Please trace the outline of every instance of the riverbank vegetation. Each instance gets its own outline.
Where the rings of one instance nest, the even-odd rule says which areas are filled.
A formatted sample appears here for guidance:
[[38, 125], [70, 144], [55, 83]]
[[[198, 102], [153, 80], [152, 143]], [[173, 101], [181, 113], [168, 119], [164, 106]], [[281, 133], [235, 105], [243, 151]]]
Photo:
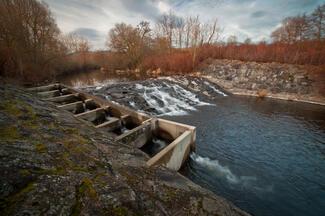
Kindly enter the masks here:
[[8, 77], [12, 77], [28, 81], [34, 81], [50, 79], [61, 73], [65, 73], [92, 67], [95, 67], [89, 62], [90, 48], [89, 41], [79, 36], [71, 34], [63, 35], [57, 25], [47, 5], [35, 0], [2, 0], [0, 6], [0, 75]]
[[309, 65], [325, 65], [325, 4], [318, 7], [310, 14], [306, 14], [285, 18], [282, 23], [270, 36], [271, 40], [267, 41], [254, 42], [249, 38], [240, 43], [235, 35], [224, 38], [223, 29], [216, 18], [207, 22], [202, 22], [198, 16], [181, 17], [171, 12], [160, 17], [154, 25], [144, 20], [135, 26], [124, 23], [117, 23], [108, 33], [106, 47], [103, 51], [94, 51], [87, 39], [75, 34], [63, 34], [60, 30], [47, 5], [35, 0], [3, 0], [0, 6], [0, 75], [28, 81], [35, 81], [50, 80], [59, 75], [91, 69], [101, 68], [110, 71], [131, 69], [140, 71], [157, 70], [168, 72], [186, 73], [193, 71], [206, 60], [210, 58], [225, 59], [233, 59], [245, 61], [270, 62]]
[[251, 39], [247, 38], [244, 42], [238, 42], [237, 37], [233, 35], [228, 37], [226, 40], [223, 36], [223, 29], [218, 23], [217, 19], [207, 22], [200, 21], [199, 17], [180, 17], [172, 13], [163, 15], [157, 22], [152, 30], [149, 23], [141, 23], [136, 27], [122, 23], [115, 26], [110, 32], [107, 41], [108, 48], [112, 50], [119, 55], [129, 57], [126, 61], [121, 63], [126, 67], [139, 67], [145, 70], [154, 70], [159, 68], [163, 71], [182, 72], [191, 72], [197, 68], [202, 62], [209, 58], [264, 62], [274, 62], [305, 65], [325, 65], [325, 4], [319, 6], [309, 15], [305, 14], [292, 17], [288, 17], [284, 19], [279, 27], [272, 32], [270, 41], [265, 40], [253, 43]]

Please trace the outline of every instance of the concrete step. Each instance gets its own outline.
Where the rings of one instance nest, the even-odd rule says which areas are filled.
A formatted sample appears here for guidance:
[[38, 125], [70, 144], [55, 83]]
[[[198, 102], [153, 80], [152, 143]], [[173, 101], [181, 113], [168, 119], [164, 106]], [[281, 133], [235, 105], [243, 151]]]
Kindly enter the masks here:
[[115, 117], [111, 117], [109, 120], [109, 121], [103, 123], [94, 127], [99, 128], [104, 128], [108, 130], [106, 131], [112, 131], [121, 127], [121, 121], [120, 119]]

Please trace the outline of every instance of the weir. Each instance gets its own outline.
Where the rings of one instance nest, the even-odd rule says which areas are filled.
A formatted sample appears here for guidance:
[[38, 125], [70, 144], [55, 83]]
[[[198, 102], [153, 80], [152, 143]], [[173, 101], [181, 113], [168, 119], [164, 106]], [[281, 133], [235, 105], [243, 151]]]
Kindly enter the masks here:
[[150, 116], [133, 110], [126, 107], [81, 91], [59, 83], [32, 88], [28, 89], [38, 94], [43, 99], [49, 102], [55, 103], [59, 109], [71, 112], [74, 116], [87, 124], [89, 124], [98, 129], [110, 134], [116, 142], [131, 145], [142, 150], [149, 147], [153, 148], [157, 140], [161, 143], [166, 143], [166, 145], [161, 147], [158, 152], [153, 153], [147, 163], [148, 167], [159, 165], [163, 165], [172, 170], [178, 171], [188, 158], [191, 151], [195, 149], [196, 131], [195, 127], [163, 119]]

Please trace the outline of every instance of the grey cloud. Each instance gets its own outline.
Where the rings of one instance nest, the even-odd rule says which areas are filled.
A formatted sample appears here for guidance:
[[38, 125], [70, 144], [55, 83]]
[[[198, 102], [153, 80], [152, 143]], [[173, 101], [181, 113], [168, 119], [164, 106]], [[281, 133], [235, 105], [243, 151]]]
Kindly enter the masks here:
[[150, 19], [155, 19], [160, 15], [160, 11], [159, 10], [155, 5], [156, 2], [151, 0], [144, 0], [140, 1], [134, 0], [121, 0], [121, 2], [125, 8], [131, 12], [144, 15], [146, 17]]
[[89, 28], [77, 28], [77, 29], [71, 32], [72, 33], [79, 35], [88, 39], [92, 41], [94, 40], [98, 40], [101, 36], [101, 35], [97, 30]]
[[194, 16], [199, 15], [202, 21], [207, 21], [218, 17], [219, 23], [224, 29], [224, 37], [234, 34], [238, 36], [239, 40], [243, 40], [247, 37], [257, 40], [263, 37], [269, 37], [270, 34], [283, 18], [303, 13], [310, 13], [316, 6], [324, 3], [324, 0], [223, 0], [44, 0], [49, 6], [56, 18], [58, 24], [64, 33], [75, 32], [89, 39], [93, 43], [95, 48], [103, 48], [109, 29], [113, 27], [115, 23], [123, 22], [135, 25], [142, 20], [146, 20], [152, 23], [162, 14], [158, 7], [158, 2], [163, 2], [168, 5], [178, 16]]
[[264, 11], [257, 11], [251, 14], [252, 19], [253, 18], [259, 18], [264, 16], [268, 13]]

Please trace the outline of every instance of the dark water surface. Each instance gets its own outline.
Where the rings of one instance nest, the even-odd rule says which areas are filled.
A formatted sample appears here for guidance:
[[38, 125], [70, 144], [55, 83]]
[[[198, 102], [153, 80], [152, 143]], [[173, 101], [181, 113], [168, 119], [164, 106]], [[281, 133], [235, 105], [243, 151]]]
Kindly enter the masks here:
[[[262, 100], [252, 97], [227, 96], [218, 98], [213, 101], [204, 101], [214, 104], [197, 106], [192, 104], [202, 104], [189, 93], [177, 87], [179, 94], [171, 91], [173, 84], [162, 86], [152, 84], [148, 86], [137, 85], [134, 89], [139, 92], [144, 90], [143, 97], [148, 103], [155, 105], [157, 110], [168, 110], [173, 108], [172, 113], [183, 114], [179, 116], [162, 116], [165, 118], [196, 126], [197, 130], [196, 153], [192, 154], [188, 163], [180, 172], [196, 183], [229, 200], [244, 210], [254, 215], [279, 216], [321, 216], [325, 215], [325, 107], [323, 106], [269, 99]], [[142, 78], [129, 76], [127, 77], [95, 71], [89, 73], [73, 75], [60, 81], [73, 86], [104, 85], [129, 80], [137, 80]]]
[[249, 97], [239, 97], [231, 96], [215, 100], [216, 106], [204, 106], [186, 116], [175, 116], [166, 118], [197, 126], [196, 153], [193, 153], [189, 162], [181, 172], [193, 181], [202, 186], [231, 201], [239, 207], [254, 215], [299, 215], [303, 216], [312, 215], [318, 216], [325, 215], [325, 109], [321, 106], [268, 99], [263, 100]]

